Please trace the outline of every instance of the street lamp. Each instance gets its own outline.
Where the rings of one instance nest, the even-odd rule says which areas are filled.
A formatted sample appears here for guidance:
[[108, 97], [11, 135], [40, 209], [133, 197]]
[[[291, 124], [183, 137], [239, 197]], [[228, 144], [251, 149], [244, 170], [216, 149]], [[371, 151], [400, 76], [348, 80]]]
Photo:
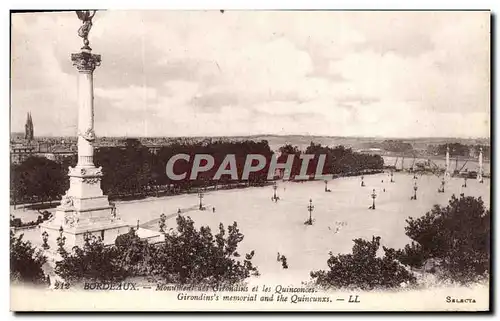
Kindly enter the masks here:
[[439, 190], [438, 188], [438, 192], [440, 193], [444, 193], [445, 189], [445, 182], [444, 175], [441, 182], [441, 186]]
[[203, 207], [202, 200], [204, 196], [204, 194], [202, 190], [203, 189], [199, 189], [198, 196], [200, 201], [199, 206], [199, 210], [203, 210]]
[[371, 195], [373, 202], [371, 208], [373, 210], [375, 210], [375, 200], [377, 196], [375, 189], [374, 188]]
[[86, 244], [90, 242], [91, 238], [91, 233], [87, 231], [88, 232], [85, 232], [83, 236], [84, 240], [84, 241]]
[[309, 206], [308, 204], [307, 208], [309, 212], [309, 219], [304, 223], [307, 225], [311, 225], [313, 224], [312, 217], [312, 212], [314, 209], [314, 205], [312, 205], [312, 199], [309, 200]]
[[324, 180], [325, 186], [325, 192], [331, 192], [331, 191], [328, 187], [328, 180]]
[[47, 242], [48, 240], [48, 236], [49, 236], [47, 232], [48, 231], [44, 231], [42, 234], [42, 239], [43, 241], [42, 248], [46, 250], [50, 248], [50, 247]]

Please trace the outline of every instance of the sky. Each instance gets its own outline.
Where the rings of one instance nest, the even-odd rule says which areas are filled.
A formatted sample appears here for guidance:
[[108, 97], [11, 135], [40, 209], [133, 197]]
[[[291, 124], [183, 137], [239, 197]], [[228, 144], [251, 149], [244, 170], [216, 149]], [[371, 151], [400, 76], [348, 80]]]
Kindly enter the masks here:
[[[94, 71], [95, 130], [97, 136], [222, 136], [272, 134], [279, 135], [371, 136], [388, 137], [490, 137], [490, 12], [471, 12], [317, 11], [131, 11], [99, 11], [95, 16], [89, 38], [93, 53], [102, 54], [102, 64]], [[77, 72], [69, 57], [80, 50], [83, 40], [76, 35], [81, 22], [73, 11], [52, 13], [20, 13], [12, 15], [11, 42], [11, 132], [23, 132], [27, 112], [31, 112], [36, 136], [64, 136], [77, 134]]]

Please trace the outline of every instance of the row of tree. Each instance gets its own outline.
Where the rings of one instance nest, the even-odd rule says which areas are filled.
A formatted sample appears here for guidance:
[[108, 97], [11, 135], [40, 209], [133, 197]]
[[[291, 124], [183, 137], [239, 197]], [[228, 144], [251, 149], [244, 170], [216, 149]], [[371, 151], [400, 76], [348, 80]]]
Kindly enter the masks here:
[[[195, 188], [244, 182], [249, 185], [264, 185], [267, 181], [270, 163], [273, 153], [267, 141], [235, 141], [213, 140], [209, 142], [177, 142], [161, 147], [153, 153], [136, 139], [128, 139], [123, 147], [102, 147], [95, 153], [95, 164], [103, 168], [103, 176], [101, 186], [105, 194], [112, 197], [128, 195], [144, 195], [150, 193], [167, 192], [171, 193], [188, 191]], [[39, 201], [43, 202], [58, 199], [69, 187], [67, 176], [68, 166], [76, 166], [76, 157], [67, 157], [60, 163], [39, 157], [30, 157], [20, 164], [11, 166], [11, 199], [16, 203], [34, 202]], [[322, 174], [346, 175], [369, 170], [379, 170], [383, 168], [383, 158], [377, 155], [360, 154], [342, 146], [332, 148], [312, 143], [303, 153], [316, 155], [309, 163], [307, 174], [311, 175], [315, 173], [320, 154], [325, 154], [326, 158]], [[296, 146], [286, 145], [280, 148], [279, 163], [285, 163], [289, 154], [294, 156], [294, 162], [291, 174], [291, 179], [299, 175], [302, 164], [301, 153]], [[198, 154], [208, 154], [214, 157], [215, 164], [210, 171], [199, 173], [195, 181], [190, 178], [194, 157]], [[257, 154], [265, 157], [266, 163], [265, 168], [250, 174], [248, 179], [242, 180], [242, 174], [248, 154]], [[214, 175], [228, 154], [235, 155], [237, 174], [237, 179], [233, 179], [230, 175], [222, 175], [218, 181], [213, 180]], [[166, 165], [169, 159], [178, 154], [186, 154], [190, 156], [190, 161], [177, 161], [174, 165], [174, 173], [187, 173], [186, 178], [178, 181], [170, 179], [166, 174]]]
[[486, 145], [467, 145], [459, 143], [452, 143], [448, 144], [430, 145], [428, 146], [428, 150], [431, 154], [444, 155], [446, 154], [447, 149], [449, 149], [450, 156], [459, 156], [468, 157], [472, 155], [478, 156], [481, 148], [483, 152], [483, 157], [490, 160], [491, 153], [490, 146]]

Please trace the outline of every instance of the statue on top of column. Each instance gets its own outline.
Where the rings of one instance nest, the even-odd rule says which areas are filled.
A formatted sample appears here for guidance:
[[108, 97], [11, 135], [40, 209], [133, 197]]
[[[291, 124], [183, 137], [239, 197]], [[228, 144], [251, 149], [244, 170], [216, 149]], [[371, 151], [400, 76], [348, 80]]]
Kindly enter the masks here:
[[84, 48], [88, 48], [89, 44], [88, 36], [91, 28], [92, 26], [92, 19], [94, 16], [96, 12], [96, 10], [82, 10], [80, 11], [76, 11], [76, 13], [78, 17], [82, 22], [82, 26], [80, 27], [78, 31], [78, 35], [82, 38], [83, 38]]

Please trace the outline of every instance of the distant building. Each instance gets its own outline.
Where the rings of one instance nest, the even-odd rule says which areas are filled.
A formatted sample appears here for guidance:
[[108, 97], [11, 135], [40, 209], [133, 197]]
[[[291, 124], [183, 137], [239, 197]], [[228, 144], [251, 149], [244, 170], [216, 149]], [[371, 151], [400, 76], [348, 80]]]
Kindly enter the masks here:
[[76, 149], [71, 146], [67, 146], [61, 145], [63, 146], [52, 146], [54, 147], [47, 149], [49, 150], [44, 150], [40, 147], [39, 150], [35, 155], [37, 156], [44, 157], [51, 160], [58, 162], [60, 162], [66, 157], [72, 156], [77, 154], [77, 153]]
[[10, 149], [11, 159], [11, 163], [16, 164], [18, 164], [22, 162], [26, 159], [34, 154], [35, 150], [35, 146], [27, 144], [12, 144]]
[[380, 155], [384, 154], [384, 150], [383, 150], [380, 148], [367, 148], [365, 149], [361, 149], [357, 150], [358, 153], [369, 154], [373, 154]]

